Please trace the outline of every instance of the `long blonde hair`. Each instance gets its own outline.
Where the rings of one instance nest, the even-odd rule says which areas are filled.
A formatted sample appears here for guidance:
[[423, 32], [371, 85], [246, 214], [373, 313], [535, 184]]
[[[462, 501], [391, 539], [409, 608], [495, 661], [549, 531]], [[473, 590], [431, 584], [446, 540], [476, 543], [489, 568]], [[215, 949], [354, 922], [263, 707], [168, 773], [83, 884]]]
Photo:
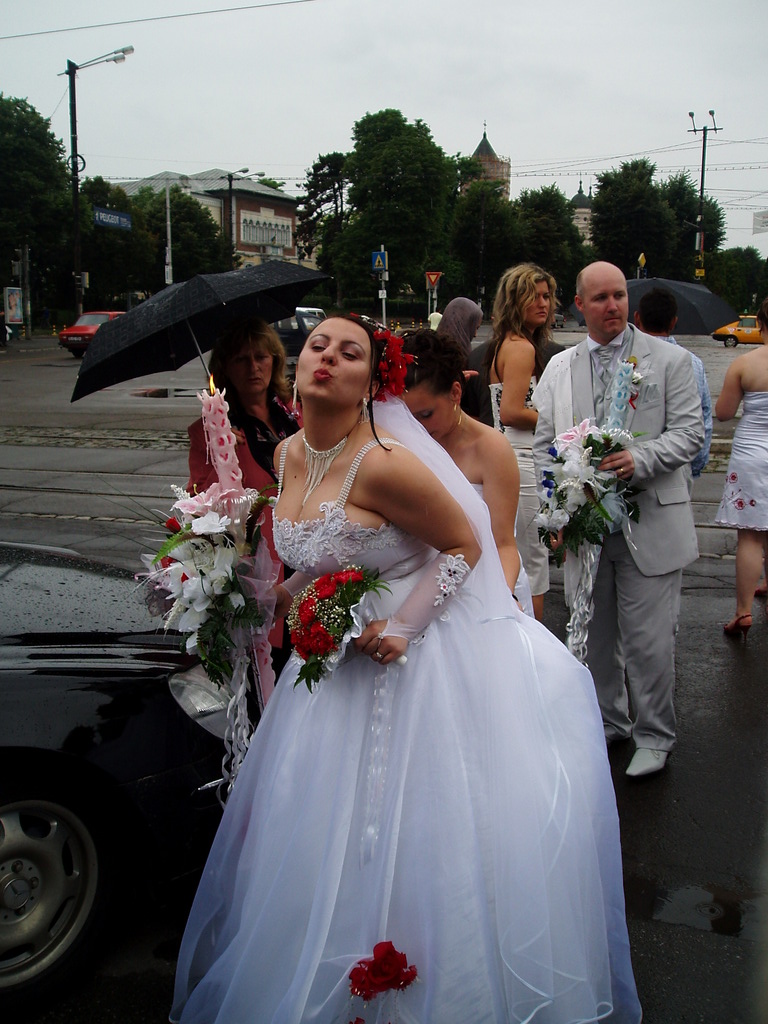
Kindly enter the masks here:
[[[527, 337], [532, 342], [535, 352], [535, 375], [539, 379], [544, 368], [543, 351], [545, 345], [551, 338], [551, 316], [555, 308], [556, 281], [552, 275], [537, 265], [530, 263], [522, 263], [507, 269], [499, 280], [493, 306], [493, 336], [486, 355], [485, 366], [489, 371], [494, 364], [501, 344], [508, 335]], [[547, 282], [550, 294], [550, 316], [546, 323], [535, 329], [532, 335], [527, 332], [524, 325], [526, 309], [536, 300], [537, 284]]]

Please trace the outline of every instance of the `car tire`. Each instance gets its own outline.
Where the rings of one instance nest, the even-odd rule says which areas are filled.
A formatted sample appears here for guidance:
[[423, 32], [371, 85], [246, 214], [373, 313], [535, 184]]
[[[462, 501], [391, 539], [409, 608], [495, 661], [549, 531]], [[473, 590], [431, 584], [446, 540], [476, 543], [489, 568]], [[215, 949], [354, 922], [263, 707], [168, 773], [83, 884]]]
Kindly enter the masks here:
[[44, 1000], [49, 994], [76, 977], [79, 969], [91, 963], [112, 902], [116, 850], [104, 812], [72, 799], [70, 786], [31, 781], [0, 784], [0, 1006], [25, 1006]]
[[729, 336], [724, 339], [724, 346], [734, 348], [738, 345], [738, 339], [734, 336]]

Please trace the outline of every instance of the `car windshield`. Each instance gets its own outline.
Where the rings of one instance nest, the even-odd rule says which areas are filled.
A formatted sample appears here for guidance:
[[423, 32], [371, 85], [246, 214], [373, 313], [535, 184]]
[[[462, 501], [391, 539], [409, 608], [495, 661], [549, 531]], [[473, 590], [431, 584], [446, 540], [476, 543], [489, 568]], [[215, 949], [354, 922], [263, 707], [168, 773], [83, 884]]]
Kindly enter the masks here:
[[313, 314], [307, 314], [303, 313], [299, 314], [303, 323], [305, 329], [309, 334], [317, 325], [321, 323], [324, 318]]
[[104, 632], [109, 633], [157, 632], [161, 622], [147, 608], [145, 589], [128, 573], [110, 566], [97, 566], [82, 559], [57, 556], [42, 549], [0, 545], [0, 606], [2, 613], [0, 632], [3, 636], [22, 635], [29, 632], [74, 633]]
[[109, 320], [109, 315], [105, 313], [85, 313], [76, 322], [75, 326], [99, 325]]

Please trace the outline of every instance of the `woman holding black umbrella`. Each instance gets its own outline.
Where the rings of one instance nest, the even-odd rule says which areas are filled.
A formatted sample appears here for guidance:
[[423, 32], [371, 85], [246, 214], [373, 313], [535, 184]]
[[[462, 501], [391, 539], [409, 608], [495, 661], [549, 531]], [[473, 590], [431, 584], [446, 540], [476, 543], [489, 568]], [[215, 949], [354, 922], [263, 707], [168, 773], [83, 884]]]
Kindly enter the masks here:
[[[291, 403], [291, 391], [285, 376], [285, 352], [278, 336], [272, 327], [258, 316], [234, 322], [218, 339], [211, 354], [210, 370], [217, 388], [226, 394], [233, 430], [238, 442], [237, 453], [245, 487], [276, 494], [276, 477], [274, 469], [274, 451], [280, 440], [297, 432], [300, 422]], [[190, 440], [189, 464], [190, 474], [187, 490], [191, 493], [203, 491], [218, 479], [216, 470], [208, 457], [202, 419], [198, 419], [188, 429]], [[278, 620], [270, 633], [275, 669], [278, 673], [289, 653], [283, 620]], [[273, 559], [280, 564], [275, 553], [272, 532], [272, 516], [266, 516], [261, 530]], [[279, 581], [284, 577], [281, 564]]]

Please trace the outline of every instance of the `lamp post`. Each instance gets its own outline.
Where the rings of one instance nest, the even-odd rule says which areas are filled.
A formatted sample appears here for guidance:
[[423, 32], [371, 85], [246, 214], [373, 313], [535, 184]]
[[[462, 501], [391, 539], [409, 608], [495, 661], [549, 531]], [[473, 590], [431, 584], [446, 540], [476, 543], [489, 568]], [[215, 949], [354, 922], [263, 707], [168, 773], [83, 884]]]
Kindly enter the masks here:
[[713, 123], [711, 127], [705, 124], [702, 128], [697, 128], [695, 124], [694, 112], [688, 111], [693, 127], [687, 132], [697, 134], [700, 130], [702, 134], [702, 147], [699, 204], [697, 220], [697, 232], [695, 246], [697, 253], [697, 267], [695, 272], [697, 278], [704, 278], [704, 242], [703, 217], [705, 170], [707, 135], [709, 131], [717, 132], [722, 129], [716, 125], [714, 109], [708, 111]]
[[85, 167], [85, 161], [78, 152], [77, 143], [76, 86], [76, 74], [81, 69], [108, 62], [121, 63], [125, 61], [126, 57], [134, 52], [134, 46], [126, 46], [80, 64], [67, 60], [67, 69], [59, 74], [69, 76], [70, 131], [71, 135], [71, 154], [69, 160], [71, 169], [74, 225], [74, 267], [76, 316], [79, 317], [83, 311], [83, 293], [81, 259], [81, 245], [79, 207], [79, 174]]

